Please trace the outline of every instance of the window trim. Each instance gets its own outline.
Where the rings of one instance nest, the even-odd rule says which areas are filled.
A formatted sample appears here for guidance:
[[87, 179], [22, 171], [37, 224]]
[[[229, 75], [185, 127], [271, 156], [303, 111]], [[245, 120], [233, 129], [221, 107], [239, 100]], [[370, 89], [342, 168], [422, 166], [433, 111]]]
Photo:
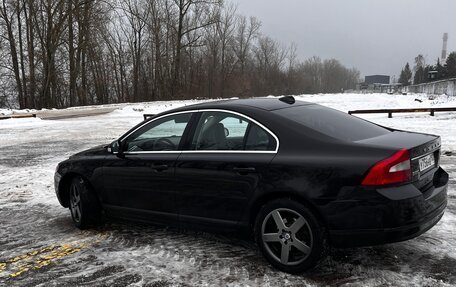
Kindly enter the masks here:
[[[272, 131], [262, 124], [254, 119], [241, 113], [229, 110], [223, 109], [199, 109], [195, 110], [175, 112], [171, 113], [160, 116], [152, 119], [139, 126], [125, 135], [120, 138], [121, 144], [132, 134], [146, 125], [165, 117], [177, 115], [182, 114], [192, 113], [215, 112], [222, 112], [236, 115], [245, 118], [250, 121], [254, 123], [263, 129], [274, 138], [276, 142], [276, 146], [275, 150], [267, 151], [243, 150], [182, 150], [182, 149], [174, 151], [139, 151], [131, 152], [125, 151], [124, 153], [125, 155], [146, 154], [184, 154], [213, 153], [211, 154], [218, 153], [230, 154], [243, 153], [268, 154], [277, 154], [279, 150], [280, 143], [279, 139]], [[186, 129], [190, 127], [188, 126], [191, 122], [190, 121], [187, 125]], [[118, 154], [116, 152], [112, 154]]]

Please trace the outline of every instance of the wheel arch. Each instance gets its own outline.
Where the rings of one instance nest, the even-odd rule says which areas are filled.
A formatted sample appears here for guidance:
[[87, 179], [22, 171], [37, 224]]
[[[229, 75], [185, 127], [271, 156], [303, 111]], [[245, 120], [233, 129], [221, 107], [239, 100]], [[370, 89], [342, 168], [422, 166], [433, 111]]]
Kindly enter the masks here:
[[327, 228], [326, 220], [316, 206], [310, 202], [311, 201], [303, 196], [293, 192], [288, 192], [278, 191], [276, 192], [272, 192], [264, 195], [255, 200], [250, 209], [249, 218], [249, 226], [252, 231], [255, 224], [256, 218], [262, 207], [269, 202], [275, 200], [279, 199], [284, 198], [290, 199], [298, 202], [308, 208], [317, 219], [322, 225], [326, 230]]
[[60, 181], [58, 189], [58, 194], [59, 200], [62, 206], [66, 208], [69, 207], [69, 191], [72, 179], [76, 177], [80, 177], [83, 178], [86, 183], [91, 187], [93, 187], [92, 186], [89, 180], [83, 175], [79, 173], [75, 172], [69, 172], [64, 175]]

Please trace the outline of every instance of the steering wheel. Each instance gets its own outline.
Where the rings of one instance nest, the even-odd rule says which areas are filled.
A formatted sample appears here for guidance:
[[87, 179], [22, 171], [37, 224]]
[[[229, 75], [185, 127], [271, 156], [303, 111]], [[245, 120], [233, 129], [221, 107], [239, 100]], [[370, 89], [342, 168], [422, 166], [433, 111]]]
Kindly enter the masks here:
[[161, 150], [176, 150], [177, 147], [176, 146], [172, 141], [167, 138], [159, 138], [154, 142], [153, 149], [154, 151]]

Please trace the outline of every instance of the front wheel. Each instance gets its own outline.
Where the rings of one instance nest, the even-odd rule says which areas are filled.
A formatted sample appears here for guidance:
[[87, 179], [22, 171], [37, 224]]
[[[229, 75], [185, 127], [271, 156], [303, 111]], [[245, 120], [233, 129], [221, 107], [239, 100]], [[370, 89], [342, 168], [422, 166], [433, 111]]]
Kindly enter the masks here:
[[280, 199], [269, 202], [262, 207], [256, 219], [254, 232], [257, 243], [262, 253], [271, 264], [282, 271], [290, 273], [299, 273], [309, 269], [315, 266], [321, 258], [325, 244], [324, 230], [310, 210], [300, 203], [290, 199]]
[[100, 206], [97, 198], [89, 186], [82, 177], [76, 177], [72, 179], [70, 187], [69, 195], [70, 203], [69, 207], [72, 217], [75, 226], [81, 229], [85, 229], [89, 227], [99, 225], [101, 222], [102, 215]]

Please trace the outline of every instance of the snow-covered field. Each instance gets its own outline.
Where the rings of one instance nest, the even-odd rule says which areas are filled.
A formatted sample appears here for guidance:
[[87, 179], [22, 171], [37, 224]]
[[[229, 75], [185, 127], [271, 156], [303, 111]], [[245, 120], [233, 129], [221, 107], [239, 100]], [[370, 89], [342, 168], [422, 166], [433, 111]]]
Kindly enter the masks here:
[[[98, 144], [108, 143], [142, 120], [144, 113], [155, 113], [201, 101], [173, 101], [105, 106], [119, 108], [110, 114], [50, 121], [32, 118], [1, 120], [0, 128], [0, 286], [36, 286], [78, 285], [191, 286], [199, 285], [222, 286], [240, 286], [253, 285], [278, 286], [303, 285], [316, 286], [335, 285], [358, 286], [454, 286], [456, 282], [456, 181], [456, 113], [437, 113], [433, 118], [426, 113], [394, 114], [390, 120], [386, 114], [360, 115], [379, 124], [396, 128], [442, 135], [442, 166], [450, 173], [449, 204], [446, 214], [437, 226], [418, 238], [406, 242], [368, 248], [332, 250], [320, 268], [299, 276], [282, 273], [271, 268], [256, 251], [252, 243], [235, 238], [190, 231], [184, 231], [139, 224], [112, 222], [101, 228], [82, 232], [73, 228], [68, 211], [60, 207], [54, 195], [53, 176], [56, 164], [76, 152]], [[365, 94], [336, 94], [332, 95], [308, 95], [296, 96], [300, 100], [315, 102], [344, 111], [360, 109], [456, 106], [456, 98], [444, 96]], [[10, 114], [12, 110], [0, 110], [0, 114]]]

